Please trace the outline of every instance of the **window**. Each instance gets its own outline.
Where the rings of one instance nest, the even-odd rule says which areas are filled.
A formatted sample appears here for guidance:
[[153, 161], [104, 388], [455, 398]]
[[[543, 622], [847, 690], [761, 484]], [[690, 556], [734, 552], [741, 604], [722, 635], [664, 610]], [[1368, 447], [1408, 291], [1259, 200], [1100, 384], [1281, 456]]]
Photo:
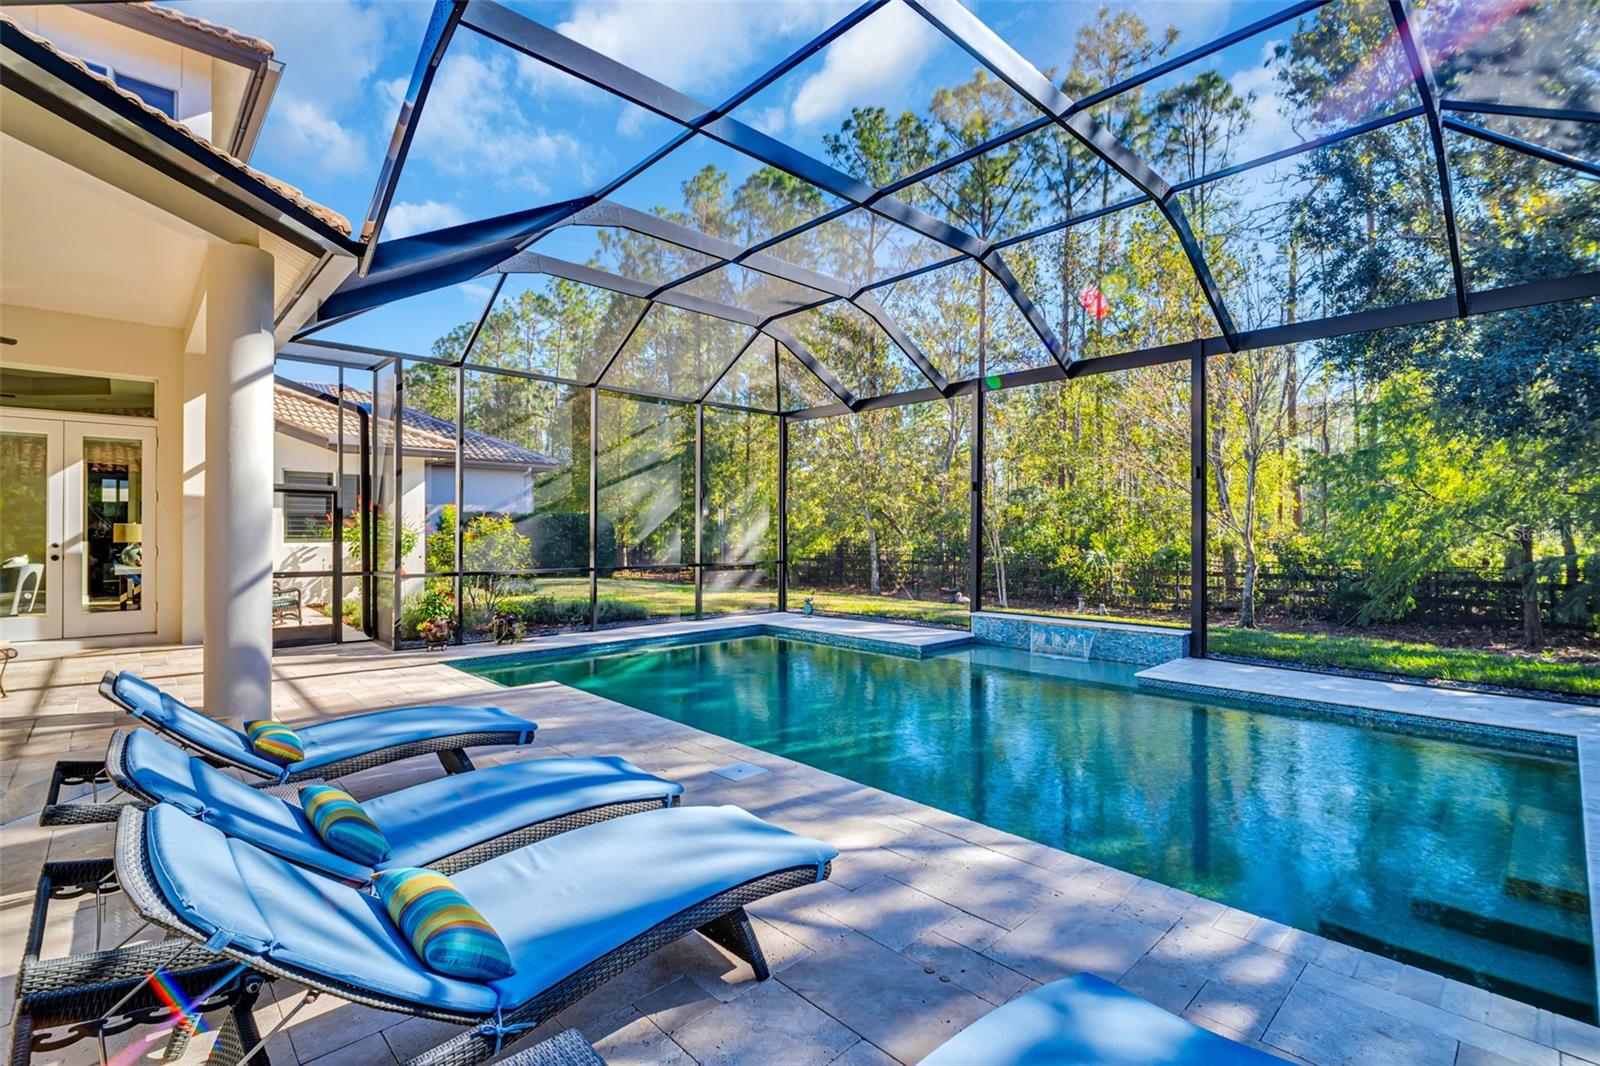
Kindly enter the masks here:
[[[283, 509], [284, 519], [284, 540], [292, 542], [331, 542], [333, 499], [320, 493], [294, 494], [285, 492]], [[326, 472], [284, 470], [282, 483], [286, 486], [302, 486], [307, 488], [326, 489], [333, 485], [333, 474]], [[359, 478], [355, 475], [346, 475], [343, 480], [342, 491], [345, 508], [358, 497], [359, 491]]]
[[136, 95], [148, 105], [175, 119], [177, 110], [177, 90], [164, 87], [118, 72], [112, 75], [114, 82], [121, 88]]
[[94, 73], [110, 79], [121, 88], [136, 95], [148, 105], [175, 119], [177, 110], [177, 91], [116, 71], [104, 64], [93, 62], [85, 62], [85, 66]]
[[155, 382], [35, 370], [12, 366], [0, 367], [0, 407], [16, 407], [36, 410], [147, 418], [155, 418]]

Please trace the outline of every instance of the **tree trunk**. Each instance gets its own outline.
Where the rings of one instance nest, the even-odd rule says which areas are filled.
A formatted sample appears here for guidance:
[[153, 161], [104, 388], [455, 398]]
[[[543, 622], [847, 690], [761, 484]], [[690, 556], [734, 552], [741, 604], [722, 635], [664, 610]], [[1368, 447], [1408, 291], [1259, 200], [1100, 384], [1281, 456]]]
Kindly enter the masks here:
[[1538, 583], [1535, 568], [1533, 529], [1524, 527], [1517, 530], [1516, 536], [1520, 554], [1519, 567], [1519, 582], [1521, 591], [1523, 642], [1526, 650], [1537, 651], [1543, 647], [1544, 638], [1540, 608]]
[[864, 514], [867, 522], [869, 565], [869, 590], [872, 595], [880, 595], [881, 589], [880, 568], [878, 543], [873, 512], [870, 505], [864, 505]]
[[1007, 574], [1004, 554], [1002, 550], [1000, 532], [997, 525], [991, 522], [985, 524], [989, 526], [989, 537], [991, 548], [990, 555], [994, 563], [996, 605], [1002, 609], [1009, 606]]
[[1244, 571], [1239, 623], [1242, 628], [1256, 628], [1255, 609], [1255, 597], [1258, 567], [1256, 554], [1253, 544], [1247, 541], [1245, 545]]

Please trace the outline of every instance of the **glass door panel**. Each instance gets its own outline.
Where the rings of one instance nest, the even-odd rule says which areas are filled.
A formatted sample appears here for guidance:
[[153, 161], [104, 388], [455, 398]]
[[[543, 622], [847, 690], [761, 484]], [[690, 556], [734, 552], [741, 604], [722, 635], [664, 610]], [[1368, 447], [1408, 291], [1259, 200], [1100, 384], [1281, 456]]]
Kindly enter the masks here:
[[62, 430], [60, 422], [8, 417], [0, 425], [0, 638], [11, 640], [49, 639], [61, 636]]
[[66, 429], [67, 470], [65, 564], [75, 579], [77, 593], [63, 620], [64, 635], [68, 637], [147, 632], [155, 630], [154, 577], [155, 553], [145, 547], [153, 542], [154, 500], [152, 494], [153, 430], [68, 423]]

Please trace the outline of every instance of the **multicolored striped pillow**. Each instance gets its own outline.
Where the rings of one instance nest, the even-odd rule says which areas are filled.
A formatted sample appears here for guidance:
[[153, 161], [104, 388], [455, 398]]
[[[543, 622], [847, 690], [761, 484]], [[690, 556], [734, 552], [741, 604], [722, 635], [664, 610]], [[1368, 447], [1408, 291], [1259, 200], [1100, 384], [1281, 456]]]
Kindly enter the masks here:
[[379, 873], [373, 882], [393, 921], [425, 964], [437, 973], [470, 980], [486, 981], [508, 976], [514, 972], [507, 949], [497, 933], [446, 877], [432, 870], [420, 868], [400, 868]]
[[374, 866], [388, 859], [391, 853], [390, 846], [380, 828], [349, 793], [337, 787], [326, 785], [309, 785], [298, 790], [303, 812], [313, 828], [329, 849], [345, 857], [369, 866]]
[[304, 760], [304, 747], [298, 736], [287, 726], [275, 720], [245, 721], [244, 726], [254, 751], [265, 758], [284, 766]]

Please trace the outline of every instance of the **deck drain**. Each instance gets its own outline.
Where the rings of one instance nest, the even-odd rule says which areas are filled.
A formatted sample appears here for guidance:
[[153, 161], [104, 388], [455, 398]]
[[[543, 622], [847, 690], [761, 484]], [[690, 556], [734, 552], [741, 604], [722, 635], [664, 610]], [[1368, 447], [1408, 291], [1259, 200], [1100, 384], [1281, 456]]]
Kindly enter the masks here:
[[767, 772], [766, 768], [754, 765], [747, 762], [739, 762], [730, 765], [714, 769], [713, 773], [731, 781], [741, 781]]

